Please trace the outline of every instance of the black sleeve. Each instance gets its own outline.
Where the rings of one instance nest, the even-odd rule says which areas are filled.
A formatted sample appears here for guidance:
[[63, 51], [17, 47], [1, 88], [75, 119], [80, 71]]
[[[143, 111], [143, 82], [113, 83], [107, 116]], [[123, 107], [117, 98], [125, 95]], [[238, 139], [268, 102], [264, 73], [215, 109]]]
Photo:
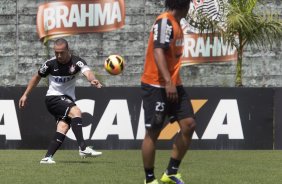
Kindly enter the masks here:
[[46, 62], [42, 64], [38, 71], [38, 73], [41, 77], [45, 77], [49, 75], [50, 71], [50, 67], [51, 67], [50, 61], [46, 61]]
[[83, 73], [84, 71], [89, 70], [89, 66], [88, 68], [86, 61], [83, 59], [79, 57], [75, 56], [74, 57], [74, 63], [76, 67], [76, 70], [77, 72], [80, 71]]
[[154, 48], [165, 48], [163, 49], [169, 48], [170, 41], [173, 39], [173, 30], [171, 22], [166, 18], [164, 18], [156, 21], [153, 27], [154, 46]]
[[81, 70], [84, 66], [87, 66], [87, 64], [85, 60], [79, 57], [77, 57], [75, 63]]

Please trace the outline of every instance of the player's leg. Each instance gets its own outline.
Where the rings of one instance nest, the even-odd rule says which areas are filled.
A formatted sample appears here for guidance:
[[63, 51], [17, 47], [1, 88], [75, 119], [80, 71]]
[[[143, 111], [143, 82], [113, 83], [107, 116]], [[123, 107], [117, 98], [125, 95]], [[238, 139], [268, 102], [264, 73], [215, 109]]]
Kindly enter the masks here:
[[[186, 118], [179, 121], [180, 131], [176, 136], [173, 146], [171, 157], [174, 161], [171, 162], [176, 162], [175, 164], [183, 159], [191, 143], [192, 137], [192, 135], [195, 129], [196, 125], [194, 118], [189, 117], [191, 118]], [[177, 173], [177, 172], [173, 171], [173, 166], [169, 173], [173, 174]], [[178, 166], [180, 164], [179, 162]], [[177, 166], [176, 168], [178, 168]]]
[[85, 150], [87, 146], [86, 145], [85, 141], [83, 137], [82, 128], [82, 122], [81, 113], [80, 109], [76, 106], [72, 106], [69, 111], [68, 115], [71, 119], [71, 124], [72, 130], [76, 138], [78, 145], [81, 150]]
[[87, 146], [83, 137], [82, 124], [81, 112], [79, 108], [76, 105], [71, 107], [69, 112], [68, 115], [71, 119], [71, 124], [72, 130], [76, 138], [79, 148], [79, 155], [82, 157], [94, 157], [102, 155], [102, 152], [99, 152], [94, 150], [90, 147]]
[[145, 182], [148, 183], [154, 182], [155, 178], [154, 169], [155, 158], [156, 146], [156, 141], [160, 133], [160, 130], [154, 130], [150, 129], [152, 130], [146, 130], [146, 133], [144, 139], [142, 143], [142, 153], [143, 163], [145, 174], [146, 179]]
[[40, 163], [55, 163], [55, 160], [54, 162], [53, 157], [56, 152], [62, 144], [65, 138], [65, 136], [70, 127], [68, 123], [67, 124], [64, 120], [60, 120], [59, 122], [58, 120], [57, 128], [56, 132], [52, 140], [49, 145], [47, 152], [45, 156], [46, 157], [42, 159]]
[[192, 135], [196, 126], [194, 118], [187, 118], [180, 120], [179, 123], [181, 129], [179, 133], [177, 135], [173, 144], [173, 146], [170, 160], [167, 168], [161, 179], [162, 182], [167, 183], [175, 183], [184, 184], [184, 182], [181, 178], [181, 176], [178, 172], [178, 170], [182, 160], [184, 157], [191, 143]]
[[68, 123], [67, 124], [64, 120], [60, 120], [57, 125], [57, 129], [55, 134], [48, 148], [48, 150], [46, 154], [46, 157], [53, 157], [53, 156], [59, 148], [63, 142], [65, 138], [65, 136], [70, 127]]
[[142, 95], [143, 105], [145, 116], [145, 123], [146, 133], [142, 145], [142, 150], [143, 164], [146, 178], [145, 183], [156, 184], [159, 182], [155, 178], [154, 171], [154, 167], [156, 147], [156, 142], [159, 135], [164, 122], [165, 117], [166, 113], [166, 108], [165, 90], [160, 88], [153, 87], [142, 83]]
[[180, 183], [178, 184], [184, 183], [181, 178], [180, 174], [178, 173], [178, 169], [191, 143], [192, 137], [194, 131], [196, 126], [193, 109], [190, 100], [189, 96], [188, 96], [183, 88], [184, 87], [178, 87], [178, 93], [180, 101], [177, 105], [172, 105], [173, 113], [173, 114], [178, 122], [180, 127], [180, 131], [176, 136], [174, 141], [170, 160], [167, 168], [165, 173], [164, 174], [161, 179], [164, 183]]
[[60, 147], [65, 138], [65, 135], [69, 128], [70, 127], [68, 121], [67, 122], [66, 112], [68, 112], [68, 108], [69, 104], [74, 103], [70, 100], [66, 100], [66, 98], [61, 96], [46, 96], [45, 103], [48, 110], [55, 118], [57, 121], [57, 130], [54, 136], [49, 145], [45, 158], [42, 159], [40, 163], [55, 163], [55, 161], [53, 161], [53, 157], [58, 148]]

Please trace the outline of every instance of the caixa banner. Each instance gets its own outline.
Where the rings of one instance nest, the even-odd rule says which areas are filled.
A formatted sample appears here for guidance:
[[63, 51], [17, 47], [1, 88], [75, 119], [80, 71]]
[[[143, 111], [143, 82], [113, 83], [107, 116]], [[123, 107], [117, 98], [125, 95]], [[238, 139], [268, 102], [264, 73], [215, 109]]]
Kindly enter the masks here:
[[37, 17], [37, 31], [40, 39], [45, 41], [51, 38], [77, 34], [84, 33], [99, 32], [103, 32], [115, 30], [122, 27], [124, 25], [125, 15], [125, 9], [124, 0], [89, 0], [85, 1], [79, 0], [74, 0], [70, 1], [66, 0], [59, 0], [61, 1], [49, 2], [41, 4], [38, 8]]
[[[273, 149], [273, 101], [274, 89], [258, 88], [186, 88], [191, 98], [193, 107], [196, 115], [197, 127], [193, 137], [191, 149]], [[99, 89], [88, 87], [77, 88], [77, 99], [76, 104], [80, 107], [83, 114], [83, 133], [86, 140], [90, 145], [94, 145], [96, 149], [140, 149], [141, 144], [145, 133], [144, 118], [144, 113], [140, 96], [140, 88], [136, 87], [113, 88], [107, 87]], [[25, 88], [9, 87], [11, 88], [1, 88], [0, 99], [0, 149], [46, 149], [55, 132], [56, 124], [55, 119], [50, 115], [45, 107], [44, 100], [47, 88], [37, 88], [30, 94], [28, 104], [24, 110], [18, 110], [18, 101]], [[158, 149], [170, 149], [172, 141], [179, 131], [179, 127], [177, 122], [165, 124], [159, 138]], [[71, 130], [70, 130], [62, 146], [63, 149], [77, 149], [77, 144], [74, 136]]]

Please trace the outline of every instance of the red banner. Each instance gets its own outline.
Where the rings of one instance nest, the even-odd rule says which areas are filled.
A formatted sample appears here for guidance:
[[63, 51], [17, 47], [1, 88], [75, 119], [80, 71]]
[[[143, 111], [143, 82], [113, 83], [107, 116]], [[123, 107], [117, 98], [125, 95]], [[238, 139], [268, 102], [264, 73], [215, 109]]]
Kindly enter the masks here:
[[182, 60], [182, 65], [190, 65], [204, 63], [223, 62], [232, 61], [236, 61], [237, 59], [237, 52], [235, 48], [236, 47], [231, 47], [229, 44], [224, 41], [222, 36], [218, 36], [218, 34], [205, 34], [189, 33], [184, 35], [184, 48]]
[[85, 1], [77, 0], [72, 0], [70, 1], [57, 1], [53, 2], [45, 3], [39, 6], [37, 16], [37, 31], [40, 39], [45, 41], [51, 38], [77, 34], [83, 33], [100, 32], [105, 32], [115, 30], [120, 28], [124, 26], [125, 14], [125, 9], [124, 0], [89, 0]]
[[198, 17], [199, 15], [208, 17], [213, 20], [218, 22], [218, 26], [223, 29], [226, 25], [226, 16], [228, 12], [226, 8], [227, 6], [228, 0], [192, 0], [190, 6], [187, 21], [182, 18], [181, 23], [185, 35], [184, 42], [184, 48], [182, 61], [182, 65], [189, 65], [205, 63], [226, 62], [233, 61], [237, 61], [237, 52], [235, 48], [229, 45], [224, 41], [222, 36], [220, 36], [220, 33], [216, 33], [214, 30], [210, 30], [207, 26], [203, 31], [203, 25], [199, 22]]

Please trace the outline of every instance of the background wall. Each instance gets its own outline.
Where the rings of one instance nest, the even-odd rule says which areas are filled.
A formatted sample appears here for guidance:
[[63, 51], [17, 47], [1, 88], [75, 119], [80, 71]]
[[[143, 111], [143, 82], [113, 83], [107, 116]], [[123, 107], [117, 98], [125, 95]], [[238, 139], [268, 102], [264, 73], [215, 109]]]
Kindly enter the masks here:
[[[140, 77], [142, 70], [144, 57], [149, 31], [154, 21], [157, 14], [163, 11], [163, 0], [159, 1], [151, 0], [125, 0], [126, 8], [126, 24], [122, 29], [112, 32], [76, 35], [66, 38], [70, 42], [70, 46], [75, 53], [84, 58], [93, 69], [100, 80], [107, 86], [138, 86], [140, 82]], [[49, 50], [39, 41], [36, 30], [36, 20], [37, 8], [40, 2], [44, 2], [44, 0], [0, 0], [0, 86], [25, 86], [31, 77], [48, 56], [52, 56], [52, 49]], [[259, 87], [282, 86], [282, 50], [281, 43], [268, 50], [248, 47], [244, 53], [243, 74], [243, 85], [251, 87]], [[229, 63], [196, 65], [182, 68], [183, 83], [187, 86], [234, 86], [235, 74], [235, 61]], [[110, 76], [103, 70], [103, 62], [108, 55], [116, 53], [122, 55], [125, 59], [127, 63], [124, 73], [118, 76]], [[282, 18], [282, 4], [280, 0], [263, 0], [267, 4], [261, 8], [276, 11]], [[87, 86], [89, 85], [85, 80], [79, 79], [78, 86]], [[46, 86], [46, 80], [42, 80], [40, 86]]]

